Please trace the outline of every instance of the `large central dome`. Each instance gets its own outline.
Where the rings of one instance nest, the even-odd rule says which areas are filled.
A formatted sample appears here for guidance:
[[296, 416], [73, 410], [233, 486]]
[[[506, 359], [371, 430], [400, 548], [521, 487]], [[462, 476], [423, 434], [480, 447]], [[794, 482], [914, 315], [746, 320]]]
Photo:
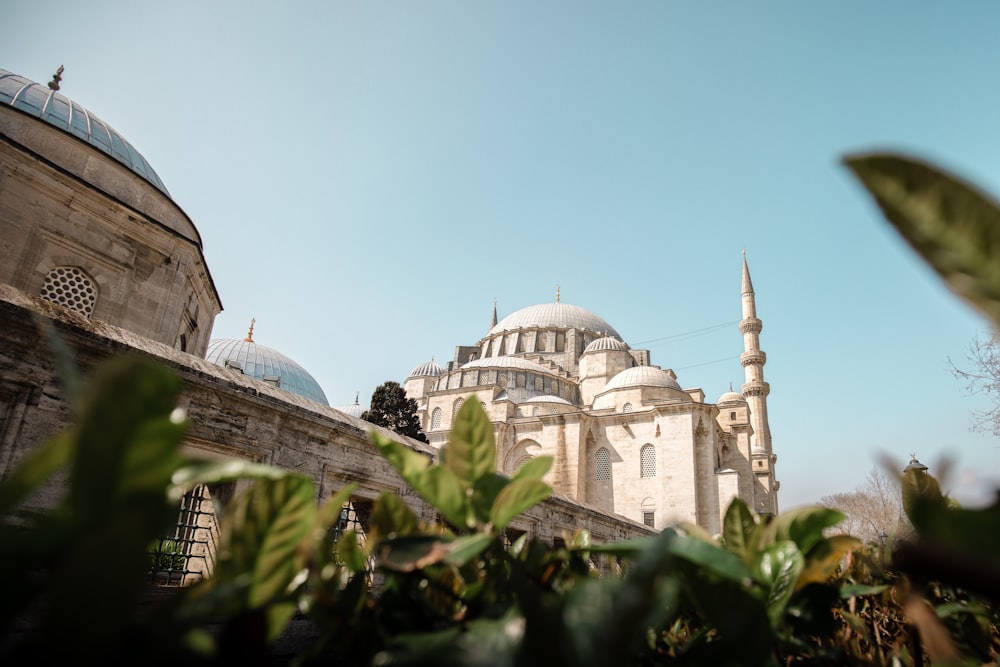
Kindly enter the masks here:
[[620, 334], [607, 322], [599, 316], [583, 308], [569, 304], [555, 302], [526, 307], [507, 316], [491, 329], [490, 335], [519, 329], [552, 328], [586, 330], [620, 339]]

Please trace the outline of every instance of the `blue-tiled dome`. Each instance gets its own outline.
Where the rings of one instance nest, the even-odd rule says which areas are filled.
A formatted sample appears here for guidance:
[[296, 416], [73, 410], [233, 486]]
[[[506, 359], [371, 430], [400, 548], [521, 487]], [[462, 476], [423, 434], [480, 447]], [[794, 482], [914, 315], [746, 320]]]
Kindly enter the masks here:
[[72, 135], [109, 155], [139, 175], [169, 197], [169, 193], [162, 181], [147, 161], [123, 136], [82, 106], [48, 87], [0, 68], [0, 103], [9, 106], [36, 117], [59, 129]]
[[323, 391], [314, 378], [300, 365], [288, 357], [273, 349], [256, 343], [252, 340], [218, 339], [210, 341], [205, 358], [218, 365], [236, 370], [241, 370], [243, 374], [274, 385], [282, 389], [325, 405], [330, 405]]

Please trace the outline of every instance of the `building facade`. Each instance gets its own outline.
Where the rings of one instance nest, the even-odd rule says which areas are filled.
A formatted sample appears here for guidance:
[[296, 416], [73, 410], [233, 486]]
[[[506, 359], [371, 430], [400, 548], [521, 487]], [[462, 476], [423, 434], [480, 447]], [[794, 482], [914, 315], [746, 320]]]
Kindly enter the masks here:
[[694, 522], [716, 533], [731, 499], [738, 496], [759, 513], [774, 514], [778, 509], [774, 462], [766, 406], [769, 387], [762, 377], [766, 356], [760, 348], [761, 321], [756, 317], [756, 302], [745, 256], [742, 268], [742, 294], [744, 351], [740, 358], [747, 378], [741, 393], [726, 392], [714, 403], [706, 402], [702, 389], [681, 387], [674, 372], [651, 364], [649, 350], [632, 349], [611, 325], [593, 312], [560, 301], [527, 307], [497, 321], [495, 304], [489, 333], [474, 345], [457, 345], [454, 358], [444, 366], [430, 361], [413, 368], [404, 385], [409, 397], [417, 400], [422, 426], [432, 446], [441, 447], [449, 437], [451, 423], [465, 401], [475, 396], [484, 406], [495, 429], [498, 468], [511, 473], [529, 458], [549, 454], [555, 462], [547, 480], [565, 497], [660, 529], [680, 521]]

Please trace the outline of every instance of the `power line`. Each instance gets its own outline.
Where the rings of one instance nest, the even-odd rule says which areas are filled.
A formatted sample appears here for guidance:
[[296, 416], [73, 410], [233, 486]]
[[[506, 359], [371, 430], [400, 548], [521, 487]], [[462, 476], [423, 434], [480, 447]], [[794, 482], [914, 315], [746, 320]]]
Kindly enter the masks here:
[[738, 324], [739, 320], [734, 320], [698, 329], [680, 333], [660, 338], [637, 342], [632, 346], [643, 346], [661, 342], [682, 340], [701, 336], [716, 330], [732, 326]]

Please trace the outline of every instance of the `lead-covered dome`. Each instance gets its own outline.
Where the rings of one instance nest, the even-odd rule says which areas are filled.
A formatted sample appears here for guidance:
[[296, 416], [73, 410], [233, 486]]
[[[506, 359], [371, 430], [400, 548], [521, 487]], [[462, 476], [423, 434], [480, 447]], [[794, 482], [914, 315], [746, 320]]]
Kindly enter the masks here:
[[635, 387], [664, 387], [681, 390], [681, 388], [670, 372], [652, 366], [637, 366], [621, 371], [608, 382], [603, 391]]
[[169, 197], [167, 188], [145, 158], [119, 133], [84, 107], [46, 86], [0, 68], [0, 103], [18, 109], [76, 137], [107, 154], [139, 175], [163, 193]]
[[601, 317], [579, 306], [557, 302], [526, 307], [509, 315], [496, 324], [488, 334], [492, 335], [519, 329], [541, 329], [550, 328], [586, 330], [620, 339], [619, 333]]
[[247, 339], [216, 339], [209, 343], [205, 359], [221, 366], [241, 371], [243, 374], [274, 385], [282, 389], [325, 405], [329, 405], [323, 390], [313, 377], [300, 365], [280, 352]]
[[627, 351], [630, 347], [625, 343], [618, 339], [610, 337], [603, 337], [595, 340], [588, 345], [584, 350], [584, 354], [588, 353], [606, 351]]
[[409, 373], [408, 378], [423, 377], [436, 377], [441, 375], [445, 372], [445, 368], [431, 360], [417, 366]]
[[728, 391], [719, 397], [717, 404], [734, 403], [738, 403], [747, 404], [747, 400], [743, 395], [733, 391]]

